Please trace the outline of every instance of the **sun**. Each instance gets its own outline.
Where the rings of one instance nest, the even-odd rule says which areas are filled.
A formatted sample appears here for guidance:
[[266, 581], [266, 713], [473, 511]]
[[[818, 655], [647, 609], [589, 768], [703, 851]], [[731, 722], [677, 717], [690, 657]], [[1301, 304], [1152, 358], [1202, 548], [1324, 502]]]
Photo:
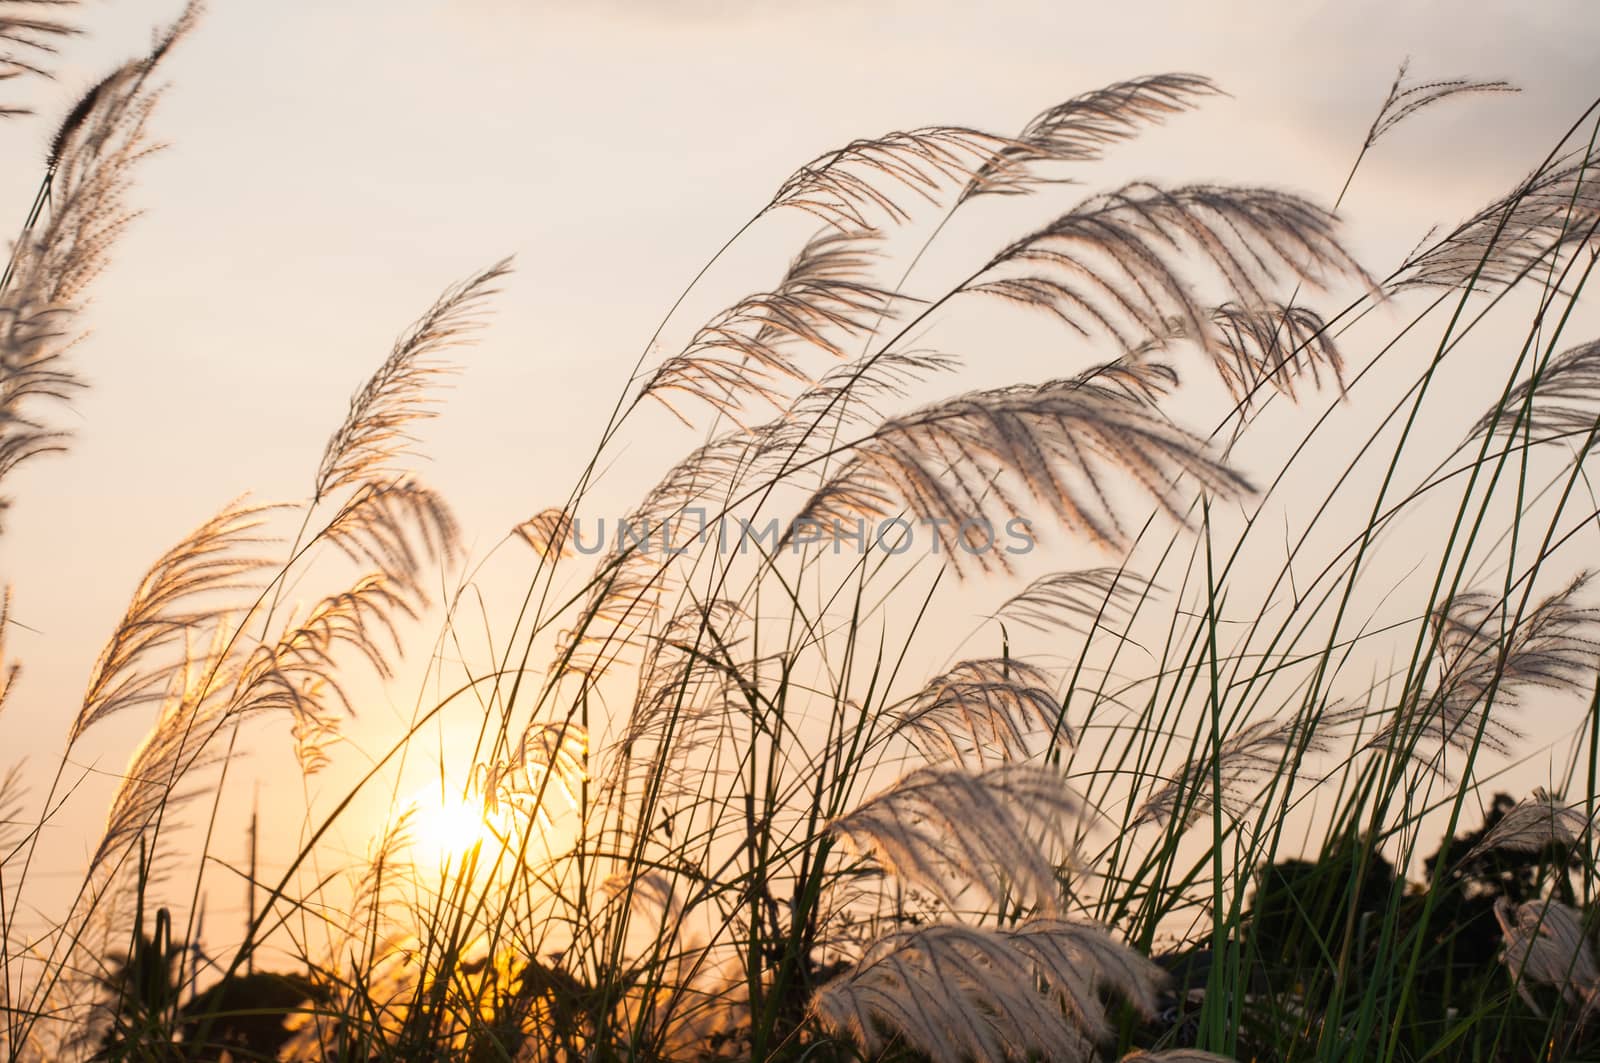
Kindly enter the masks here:
[[497, 843], [496, 831], [481, 803], [455, 795], [441, 795], [437, 790], [431, 789], [415, 796], [411, 802], [414, 861], [419, 865], [433, 862], [443, 866], [457, 862], [479, 845], [488, 848]]

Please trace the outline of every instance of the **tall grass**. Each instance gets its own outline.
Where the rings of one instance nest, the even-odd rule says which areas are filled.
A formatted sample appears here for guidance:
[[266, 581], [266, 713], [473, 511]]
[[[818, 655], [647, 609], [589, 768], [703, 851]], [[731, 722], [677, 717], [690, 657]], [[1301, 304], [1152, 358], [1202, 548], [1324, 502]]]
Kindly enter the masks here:
[[[809, 214], [819, 228], [768, 290], [737, 300], [663, 358], [650, 354], [682, 327], [675, 305], [640, 358], [563, 499], [507, 534], [523, 573], [519, 606], [472, 634], [479, 567], [446, 582], [461, 553], [450, 509], [406, 467], [451, 349], [471, 339], [511, 267], [503, 261], [445, 291], [358, 390], [297, 503], [229, 504], [154, 562], [93, 669], [54, 783], [7, 818], [0, 886], [8, 1059], [932, 1058], [1559, 1059], [1594, 1050], [1594, 767], [1600, 742], [1599, 622], [1584, 561], [1599, 512], [1585, 470], [1600, 427], [1594, 343], [1566, 334], [1600, 251], [1595, 108], [1507, 195], [1383, 269], [1356, 262], [1334, 211], [1273, 188], [1142, 183], [1086, 194], [1102, 155], [1217, 94], [1209, 79], [1180, 73], [1137, 79], [1051, 105], [1013, 135], [942, 125], [855, 142], [806, 163], [735, 236]], [[66, 120], [0, 292], [0, 474], [64, 443], [47, 412], [81, 383], [68, 359], [78, 298], [124, 221], [123, 197], [156, 95], [150, 78], [193, 17], [97, 87]], [[240, 940], [202, 940], [201, 897], [217, 867], [230, 763], [266, 719], [286, 720], [305, 777], [334, 766], [359, 683], [390, 678], [437, 586], [454, 587], [414, 717], [330, 805], [309, 796], [294, 860], [279, 876], [249, 874], [252, 909]], [[82, 735], [125, 712], [149, 717], [77, 892], [48, 928], [27, 925], [41, 840], [73, 789], [67, 758]], [[668, 438], [679, 421], [701, 438], [621, 517], [598, 510], [597, 483], [627, 440]], [[1561, 791], [1496, 802], [1487, 789], [1526, 746], [1521, 711], [1536, 706], [1570, 742]], [[468, 748], [428, 766], [458, 843], [430, 848], [396, 787], [442, 719], [467, 722]], [[1401, 71], [1335, 196], [1341, 204], [1366, 158], [1422, 109], [1502, 82], [1411, 82]], [[1052, 322], [1064, 367], [1044, 382], [1004, 380], [1006, 323], [1019, 314]], [[363, 859], [342, 868], [328, 841], [375, 792], [397, 809]], [[1439, 435], [1454, 377], [1502, 381], [1492, 408]], [[986, 325], [974, 350], [928, 346], [953, 319]], [[992, 244], [950, 246], [955, 217]], [[1089, 563], [1041, 572], [1052, 547]], [[965, 265], [936, 280], [933, 249]], [[9, 774], [0, 807], [24, 802]]]

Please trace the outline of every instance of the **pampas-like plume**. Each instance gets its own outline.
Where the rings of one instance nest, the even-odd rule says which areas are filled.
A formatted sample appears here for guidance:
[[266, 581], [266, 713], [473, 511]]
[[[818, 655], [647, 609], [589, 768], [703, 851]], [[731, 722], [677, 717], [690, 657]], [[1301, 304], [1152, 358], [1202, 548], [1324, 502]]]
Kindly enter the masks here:
[[[1250, 807], [1250, 798], [1240, 792], [1280, 776], [1297, 751], [1308, 754], [1328, 752], [1332, 742], [1365, 713], [1364, 706], [1326, 709], [1310, 729], [1304, 719], [1262, 720], [1237, 730], [1221, 744], [1220, 749], [1185, 763], [1174, 777], [1158, 786], [1140, 807], [1133, 822], [1170, 825], [1175, 816], [1181, 815], [1183, 828], [1212, 813], [1218, 806], [1237, 817]], [[1215, 793], [1217, 777], [1221, 780], [1221, 794]]]
[[1418, 287], [1460, 288], [1471, 285], [1478, 290], [1493, 291], [1516, 282], [1530, 267], [1565, 248], [1594, 244], [1596, 227], [1600, 225], [1600, 152], [1559, 158], [1525, 180], [1516, 190], [1484, 208], [1441, 239], [1410, 256], [1391, 285], [1392, 291]]
[[1532, 982], [1556, 987], [1571, 1005], [1581, 1005], [1586, 1012], [1593, 1006], [1600, 989], [1600, 968], [1578, 911], [1556, 900], [1533, 901], [1518, 905], [1503, 896], [1496, 899], [1494, 909], [1504, 940], [1502, 960], [1517, 980], [1519, 991], [1535, 1012], [1539, 1011], [1523, 982]]
[[674, 391], [702, 401], [721, 413], [736, 415], [750, 396], [782, 408], [784, 404], [778, 386], [781, 381], [809, 379], [792, 347], [812, 348], [834, 358], [844, 356], [843, 341], [866, 333], [905, 298], [872, 284], [867, 278], [877, 233], [825, 230], [804, 247], [775, 291], [748, 296], [701, 328], [680, 353], [662, 363], [646, 381], [638, 397], [652, 396], [689, 424], [666, 396]]
[[898, 197], [906, 194], [936, 205], [947, 187], [964, 181], [958, 202], [986, 192], [1017, 193], [1045, 179], [1033, 168], [1036, 163], [1086, 161], [1098, 158], [1104, 146], [1133, 136], [1140, 127], [1192, 106], [1195, 99], [1218, 91], [1206, 78], [1186, 74], [1167, 74], [1127, 81], [1075, 97], [1037, 115], [1017, 137], [1004, 137], [965, 127], [932, 127], [858, 140], [816, 158], [792, 175], [780, 188], [766, 209], [789, 205], [810, 212], [843, 233], [873, 228], [870, 215], [883, 214], [893, 223], [908, 220], [911, 214]]
[[1112, 938], [1105, 928], [1091, 923], [1037, 917], [1011, 931], [1013, 946], [1036, 960], [1048, 979], [1066, 988], [1065, 971], [1070, 969], [1079, 976], [1072, 986], [1085, 991], [1057, 998], [1098, 1041], [1108, 1039], [1113, 1032], [1104, 1012], [1095, 1006], [1107, 989], [1134, 1006], [1135, 1011], [1146, 1018], [1155, 1014], [1158, 1004], [1157, 994], [1167, 979], [1165, 971], [1138, 951]]
[[191, 770], [219, 761], [220, 755], [208, 749], [208, 740], [231, 701], [222, 693], [229, 684], [230, 643], [236, 631], [225, 617], [218, 617], [207, 650], [196, 655], [186, 631], [183, 657], [177, 667], [162, 676], [169, 684], [168, 695], [156, 721], [132, 757], [110, 805], [105, 830], [89, 866], [91, 876], [104, 865], [115, 870], [124, 854], [158, 818], [188, 797], [176, 789]]
[[1052, 690], [1052, 678], [1040, 668], [1008, 658], [968, 660], [932, 680], [911, 699], [891, 711], [895, 731], [905, 733], [931, 763], [947, 759], [982, 769], [990, 760], [1002, 762], [1020, 760], [1029, 755], [1028, 737], [1042, 733], [1059, 734], [1066, 743], [1074, 741], [1074, 735], [1062, 720], [1062, 705]]
[[609, 901], [625, 900], [630, 911], [634, 914], [657, 919], [664, 923], [669, 921], [676, 922], [683, 911], [683, 901], [676, 877], [659, 870], [642, 872], [623, 872], [608, 877], [602, 884], [601, 890]]
[[4, 864], [13, 853], [16, 842], [34, 826], [23, 818], [25, 793], [27, 789], [22, 773], [24, 764], [19, 761], [11, 765], [0, 778], [0, 864]]
[[510, 259], [505, 259], [447, 290], [422, 317], [401, 336], [380, 368], [352, 398], [345, 421], [328, 440], [319, 468], [312, 500], [316, 501], [341, 488], [392, 478], [397, 472], [390, 463], [406, 453], [411, 440], [410, 429], [417, 421], [434, 416], [431, 387], [452, 368], [436, 358], [441, 351], [464, 341], [480, 324], [483, 302], [497, 291], [491, 286], [510, 272]]
[[[312, 772], [325, 761], [324, 747], [334, 737], [333, 710], [350, 706], [334, 676], [335, 650], [351, 648], [386, 676], [396, 617], [416, 615], [405, 588], [374, 574], [358, 581], [350, 590], [323, 600], [274, 642], [259, 644], [246, 655], [243, 635], [213, 599], [223, 591], [259, 592], [256, 575], [266, 563], [244, 552], [256, 543], [264, 509], [233, 503], [162, 556], [145, 576], [96, 666], [69, 741], [74, 741], [90, 726], [112, 714], [157, 700], [164, 703], [156, 722], [133, 758], [113, 805], [95, 861], [96, 865], [134, 840], [156, 816], [189, 771], [218, 759], [208, 748], [213, 736], [227, 721], [279, 710], [290, 717], [302, 766]], [[348, 550], [380, 557], [389, 539], [346, 523], [333, 538]], [[195, 638], [210, 631], [210, 649], [197, 656], [191, 648]]]
[[[717, 436], [672, 466], [617, 528], [613, 545], [600, 560], [593, 583], [579, 615], [579, 628], [564, 635], [558, 647], [554, 673], [597, 676], [648, 629], [673, 574], [663, 556], [686, 548], [694, 537], [709, 530], [699, 525], [708, 512], [715, 512], [735, 483], [779, 457], [758, 431], [741, 430]], [[709, 503], [696, 514], [697, 503]]]
[[[63, 38], [76, 35], [81, 31], [74, 25], [54, 17], [45, 17], [42, 8], [50, 7], [63, 9], [76, 6], [77, 0], [4, 0], [0, 5], [0, 57], [0, 82], [29, 75], [50, 79], [53, 75], [46, 63], [58, 53], [58, 42]], [[0, 104], [0, 118], [33, 113], [30, 108]]]
[[1210, 79], [1193, 74], [1175, 73], [1144, 77], [1118, 83], [1071, 98], [1035, 116], [1015, 139], [1016, 143], [1002, 147], [994, 160], [981, 169], [964, 191], [962, 199], [988, 193], [1013, 194], [1026, 191], [1042, 178], [1029, 164], [1041, 162], [1087, 162], [1101, 158], [1105, 146], [1134, 137], [1143, 125], [1161, 123], [1166, 117], [1192, 108], [1199, 98], [1221, 93]]
[[[326, 764], [326, 747], [337, 735], [335, 709], [351, 710], [336, 676], [336, 651], [341, 647], [355, 651], [383, 675], [389, 675], [388, 646], [396, 643], [395, 615], [415, 616], [412, 606], [377, 576], [367, 576], [345, 592], [323, 599], [301, 622], [291, 624], [273, 644], [258, 644], [248, 656], [242, 654], [240, 632], [226, 616], [213, 611], [183, 612], [170, 597], [154, 619], [123, 624], [134, 633], [113, 656], [121, 662], [108, 674], [97, 713], [82, 725], [155, 696], [157, 683], [163, 685], [165, 704], [146, 738], [134, 755], [111, 807], [106, 830], [93, 862], [96, 866], [134, 842], [164, 808], [183, 796], [176, 789], [191, 771], [222, 759], [208, 748], [214, 735], [227, 721], [280, 712], [289, 717], [301, 766], [308, 775]], [[174, 639], [183, 642], [182, 656], [175, 667], [153, 668], [149, 658]], [[193, 636], [208, 623], [211, 627], [210, 649], [198, 655], [192, 651]], [[220, 573], [230, 570], [226, 558], [217, 563]], [[145, 604], [163, 597], [157, 593], [145, 597]], [[142, 630], [149, 636], [142, 644], [137, 637]]]
[[830, 822], [828, 830], [859, 854], [869, 857], [887, 872], [932, 890], [953, 908], [966, 888], [975, 888], [990, 907], [1014, 902], [1052, 910], [1060, 900], [1056, 864], [1072, 860], [1071, 836], [1084, 808], [1079, 798], [1056, 772], [1032, 765], [1010, 763], [975, 775], [962, 768], [925, 767], [912, 772], [851, 812]]
[[549, 507], [515, 527], [514, 532], [542, 558], [549, 559], [570, 557], [572, 553], [570, 542], [574, 523], [567, 511]]
[[1504, 754], [1518, 735], [1516, 729], [1490, 712], [1489, 694], [1493, 691], [1495, 707], [1514, 708], [1528, 687], [1560, 691], [1587, 690], [1600, 654], [1600, 612], [1573, 602], [1591, 578], [1586, 572], [1532, 608], [1513, 632], [1503, 630], [1511, 621], [1504, 598], [1485, 593], [1461, 594], [1435, 611], [1432, 620], [1439, 632], [1440, 682], [1431, 690], [1422, 692], [1375, 735], [1371, 745], [1383, 746], [1399, 735], [1412, 740], [1430, 739], [1457, 750], [1468, 751], [1479, 738], [1488, 749]]
[[1156, 990], [1166, 980], [1163, 970], [1092, 925], [1052, 920], [1033, 920], [1010, 931], [939, 925], [892, 934], [878, 941], [853, 971], [825, 986], [813, 999], [811, 1013], [826, 1026], [854, 1039], [869, 1058], [886, 1048], [886, 1031], [900, 1037], [914, 1050], [940, 1063], [1041, 1058], [1065, 1061], [1098, 1059], [1093, 1045], [1113, 1034], [1101, 995], [1109, 989], [1126, 998], [1142, 1015], [1154, 1014]]
[[965, 289], [1049, 312], [1085, 339], [1102, 333], [1133, 353], [1148, 341], [1186, 335], [1225, 367], [1234, 356], [1223, 340], [1224, 324], [1214, 321], [1181, 272], [1183, 261], [1194, 253], [1211, 265], [1230, 293], [1230, 302], [1256, 309], [1273, 305], [1267, 288], [1288, 279], [1320, 286], [1338, 277], [1372, 283], [1335, 237], [1335, 216], [1299, 197], [1273, 190], [1202, 185], [1169, 190], [1138, 182], [1116, 192], [1092, 197], [1050, 224], [1003, 249]]
[[1008, 599], [991, 615], [991, 619], [1014, 622], [1041, 631], [1075, 629], [1075, 618], [1099, 624], [1116, 623], [1125, 608], [1147, 594], [1155, 586], [1142, 576], [1117, 567], [1099, 567], [1053, 573], [1035, 579], [1022, 591]]
[[173, 646], [183, 646], [193, 633], [218, 621], [217, 604], [209, 600], [220, 592], [257, 589], [256, 575], [267, 565], [264, 560], [243, 552], [261, 541], [257, 534], [269, 507], [245, 505], [236, 500], [161, 556], [139, 583], [129, 605], [93, 669], [83, 703], [69, 733], [69, 746], [91, 725], [115, 713], [165, 698], [174, 664], [168, 657]]
[[368, 840], [363, 857], [349, 875], [351, 889], [345, 918], [338, 919], [331, 927], [340, 941], [333, 955], [352, 955], [358, 948], [363, 954], [378, 937], [396, 877], [405, 882], [411, 879], [417, 869], [401, 855], [413, 845], [416, 810], [414, 803], [403, 808], [391, 818], [379, 835]]
[[646, 644], [633, 706], [621, 733], [604, 749], [609, 762], [602, 789], [605, 801], [627, 796], [640, 773], [660, 774], [665, 794], [673, 798], [698, 785], [711, 769], [704, 754], [725, 736], [728, 715], [759, 700], [753, 679], [760, 663], [734, 657], [743, 640], [735, 629], [747, 616], [738, 604], [726, 599], [713, 599], [707, 602], [691, 601], [655, 633], [635, 633], [632, 637]]
[[739, 641], [733, 632], [736, 625], [747, 617], [743, 608], [731, 600], [718, 598], [705, 602], [693, 601], [670, 619], [661, 632], [650, 638], [650, 649], [642, 666], [633, 718], [673, 711], [679, 699], [693, 701], [695, 688], [704, 680], [738, 673], [730, 653]]
[[424, 561], [454, 558], [458, 548], [459, 532], [454, 518], [440, 494], [408, 477], [384, 484], [364, 483], [343, 505], [320, 534], [358, 564], [374, 564], [389, 582], [422, 598], [419, 581]]
[[514, 754], [505, 760], [476, 767], [475, 782], [482, 795], [486, 809], [493, 816], [503, 803], [528, 815], [536, 815], [547, 825], [551, 820], [546, 810], [551, 792], [559, 793], [573, 808], [579, 807], [578, 787], [587, 779], [588, 733], [582, 726], [572, 721], [534, 722], [525, 730]]
[[[15, 245], [0, 282], [0, 482], [23, 461], [65, 448], [66, 433], [49, 425], [38, 408], [65, 401], [84, 384], [67, 362], [66, 353], [80, 335], [73, 322], [88, 285], [106, 265], [112, 246], [133, 216], [125, 202], [135, 164], [155, 149], [146, 138], [147, 124], [160, 93], [151, 80], [161, 60], [196, 21], [198, 9], [193, 3], [147, 56], [125, 64], [95, 85], [70, 112], [53, 138], [37, 209]], [[48, 202], [42, 226], [36, 220]]]
[[856, 424], [884, 418], [873, 400], [903, 397], [911, 385], [935, 374], [953, 371], [961, 366], [961, 359], [941, 352], [924, 350], [902, 351], [892, 349], [878, 354], [868, 354], [831, 369], [795, 401], [787, 416], [762, 427], [756, 434], [765, 450], [780, 450], [787, 458], [804, 451], [805, 446], [823, 443], [823, 433], [813, 432], [813, 424], [832, 414], [842, 424]]
[[1012, 164], [1002, 153], [1008, 148], [1024, 154], [1032, 150], [1022, 141], [963, 127], [930, 127], [904, 132], [893, 132], [875, 139], [860, 139], [818, 157], [795, 172], [780, 187], [766, 209], [788, 206], [804, 210], [844, 233], [874, 229], [870, 215], [879, 212], [895, 224], [909, 219], [910, 213], [895, 196], [909, 193], [927, 203], [939, 203], [941, 190], [958, 182], [971, 182], [989, 170], [990, 181]]
[[1021, 500], [1003, 477], [1015, 477], [1035, 503], [1048, 508], [1064, 526], [1102, 544], [1119, 544], [1126, 538], [1108, 477], [1119, 473], [1178, 520], [1184, 519], [1171, 497], [1181, 476], [1189, 475], [1204, 489], [1228, 497], [1248, 490], [1244, 479], [1207, 454], [1205, 443], [1163, 418], [1151, 405], [1128, 394], [1119, 368], [1113, 375], [1099, 369], [1069, 379], [976, 392], [952, 398], [886, 422], [848, 447], [848, 459], [794, 519], [796, 528], [807, 522], [826, 531], [861, 517], [889, 519], [904, 511], [936, 530], [940, 545], [957, 568], [968, 558], [986, 569], [1007, 566], [1006, 553], [996, 547], [994, 512], [1020, 520]]
[[1469, 432], [1468, 439], [1480, 439], [1489, 434], [1528, 431], [1536, 442], [1542, 437], [1572, 437], [1595, 431], [1600, 424], [1600, 341], [1591, 341], [1553, 356], [1537, 376], [1521, 382], [1508, 393], [1503, 403], [1485, 413]]
[[21, 666], [17, 661], [7, 659], [6, 644], [9, 631], [12, 594], [11, 588], [7, 587], [0, 594], [0, 712], [3, 712], [10, 691], [21, 672]]
[[372, 574], [359, 579], [350, 589], [323, 599], [300, 622], [291, 622], [274, 644], [259, 644], [243, 665], [234, 690], [231, 712], [246, 714], [279, 711], [291, 718], [297, 758], [304, 774], [311, 775], [327, 764], [327, 747], [338, 736], [336, 711], [353, 714], [353, 707], [337, 676], [336, 655], [341, 646], [355, 652], [385, 679], [391, 675], [390, 654], [399, 651], [396, 617], [416, 618], [416, 610], [405, 595], [396, 591], [381, 575]]
[[1531, 853], [1541, 851], [1553, 845], [1570, 846], [1576, 843], [1590, 827], [1589, 817], [1580, 809], [1561, 803], [1541, 787], [1534, 790], [1533, 794], [1513, 807], [1486, 833], [1477, 846], [1467, 854], [1469, 858], [1493, 850]]
[[[844, 426], [867, 426], [884, 419], [872, 400], [877, 398], [902, 396], [912, 382], [959, 367], [961, 360], [938, 352], [892, 350], [863, 356], [833, 370], [795, 401], [787, 417], [763, 426], [749, 435], [756, 441], [751, 462], [741, 472], [764, 471], [774, 461], [779, 471], [825, 456]], [[1141, 354], [1091, 369], [1075, 378], [1077, 386], [1101, 388], [1116, 399], [1152, 403], [1178, 385], [1177, 373], [1164, 364], [1144, 360]], [[807, 509], [796, 518], [790, 531], [791, 538], [814, 519], [825, 536], [828, 531], [826, 515]], [[1006, 568], [1004, 555], [973, 542], [971, 548], [984, 556], [984, 564]], [[830, 416], [835, 420], [834, 432], [818, 432], [816, 426]], [[942, 515], [934, 524], [941, 536], [948, 533], [947, 522]], [[939, 543], [953, 552], [955, 547], [942, 537]], [[894, 422], [886, 422], [878, 431], [890, 430]], [[954, 519], [957, 524], [965, 523], [967, 515]], [[1055, 381], [1044, 388], [1068, 383]], [[1013, 388], [1008, 393], [1015, 394], [1025, 389]]]
[[1246, 405], [1257, 388], [1268, 386], [1293, 401], [1297, 399], [1296, 382], [1309, 375], [1313, 387], [1321, 389], [1325, 372], [1334, 384], [1343, 390], [1343, 359], [1321, 316], [1308, 308], [1274, 303], [1255, 307], [1229, 303], [1212, 309], [1211, 319], [1218, 333], [1218, 344], [1213, 351], [1213, 362], [1233, 396]]
[[[681, 547], [683, 517], [699, 506], [712, 513], [733, 494], [735, 486], [758, 476], [778, 476], [797, 465], [797, 454], [813, 455], [817, 446], [823, 445], [827, 434], [812, 431], [814, 423], [830, 412], [845, 411], [844, 396], [857, 399], [896, 394], [914, 378], [950, 368], [955, 360], [932, 352], [892, 352], [859, 358], [835, 367], [797, 398], [786, 415], [760, 426], [725, 433], [700, 446], [670, 468], [621, 525], [651, 538], [670, 536]], [[564, 638], [557, 651], [557, 673], [596, 676], [623, 650], [654, 615], [671, 573], [656, 551], [621, 547], [623, 535], [619, 527], [618, 548], [609, 551], [598, 566], [596, 580], [580, 614], [581, 631]], [[872, 407], [859, 400], [849, 416], [853, 420]]]
[[872, 400], [903, 396], [910, 384], [931, 374], [950, 371], [959, 366], [959, 359], [936, 351], [890, 351], [863, 355], [833, 367], [794, 399], [785, 413], [761, 425], [723, 433], [693, 451], [673, 466], [656, 484], [626, 522], [629, 527], [658, 526], [675, 520], [701, 503], [723, 503], [735, 493], [735, 487], [760, 478], [780, 476], [827, 445], [829, 433], [817, 430], [818, 423], [831, 415], [844, 425], [879, 420], [884, 416], [875, 410]]
[[1368, 149], [1382, 136], [1413, 114], [1437, 102], [1456, 95], [1484, 93], [1514, 93], [1521, 90], [1504, 80], [1486, 81], [1459, 78], [1437, 80], [1406, 85], [1409, 64], [1408, 60], [1401, 64], [1387, 96], [1367, 134], [1363, 147]]
[[647, 631], [661, 604], [666, 573], [659, 560], [643, 550], [624, 555], [613, 551], [603, 562], [578, 617], [578, 627], [561, 632], [552, 664], [552, 675], [558, 678], [570, 675], [586, 677], [590, 682], [598, 678], [624, 651], [636, 645], [642, 632]]

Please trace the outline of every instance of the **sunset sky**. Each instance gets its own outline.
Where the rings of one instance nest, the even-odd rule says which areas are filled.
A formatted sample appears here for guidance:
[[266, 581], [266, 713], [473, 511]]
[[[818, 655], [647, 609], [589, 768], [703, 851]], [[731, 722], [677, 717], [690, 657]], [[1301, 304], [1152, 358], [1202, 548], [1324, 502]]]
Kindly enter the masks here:
[[[92, 386], [72, 403], [73, 448], [12, 476], [0, 571], [16, 595], [9, 648], [26, 672], [0, 723], [1, 766], [20, 755], [53, 767], [93, 658], [146, 564], [231, 497], [303, 498], [327, 435], [397, 334], [448, 284], [510, 253], [517, 258], [490, 323], [423, 438], [423, 475], [455, 505], [471, 559], [480, 560], [523, 518], [562, 499], [658, 319], [699, 267], [800, 163], [854, 138], [938, 123], [1012, 132], [1048, 104], [1116, 80], [1168, 70], [1209, 74], [1229, 93], [1150, 132], [1083, 177], [1085, 193], [1139, 176], [1270, 184], [1332, 202], [1402, 59], [1417, 78], [1506, 78], [1524, 91], [1452, 101], [1419, 117], [1372, 153], [1344, 205], [1352, 247], [1381, 275], [1436, 225], [1450, 225], [1502, 193], [1539, 161], [1593, 98], [1600, 25], [1592, 0], [1269, 3], [907, 2], [372, 0], [295, 4], [217, 0], [163, 72], [172, 85], [152, 124], [168, 148], [140, 170], [129, 200], [143, 212], [96, 283], [76, 364]], [[87, 37], [66, 43], [57, 83], [24, 90], [40, 114], [0, 124], [0, 200], [19, 224], [35, 190], [55, 118], [110, 64], [140, 51], [178, 5], [137, 0], [92, 0], [82, 11]], [[720, 264], [665, 334], [662, 355], [710, 311], [772, 282], [808, 227], [792, 220], [772, 227]], [[624, 507], [649, 471], [695, 440], [662, 415], [633, 437], [601, 495]], [[130, 719], [97, 734], [81, 764], [114, 776], [141, 728]], [[99, 808], [86, 798], [62, 822], [53, 870], [77, 867]], [[416, 690], [398, 686], [365, 716], [372, 726], [408, 715]], [[1029, 347], [1004, 378], [1036, 380], [1049, 372], [1046, 355]], [[269, 799], [284, 770], [264, 751], [257, 765]], [[513, 583], [526, 575], [517, 557], [485, 572]], [[974, 255], [1011, 235], [974, 232]], [[435, 625], [422, 625], [415, 644], [429, 646]]]

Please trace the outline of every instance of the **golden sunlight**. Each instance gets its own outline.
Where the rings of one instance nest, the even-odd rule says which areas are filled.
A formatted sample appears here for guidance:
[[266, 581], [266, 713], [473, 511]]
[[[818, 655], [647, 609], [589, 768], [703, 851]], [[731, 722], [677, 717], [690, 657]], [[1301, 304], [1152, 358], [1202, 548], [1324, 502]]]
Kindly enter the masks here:
[[452, 794], [441, 795], [437, 790], [430, 788], [415, 795], [409, 804], [413, 825], [412, 861], [420, 866], [436, 864], [442, 867], [456, 862], [480, 845], [491, 847], [496, 843], [496, 831], [482, 803]]

